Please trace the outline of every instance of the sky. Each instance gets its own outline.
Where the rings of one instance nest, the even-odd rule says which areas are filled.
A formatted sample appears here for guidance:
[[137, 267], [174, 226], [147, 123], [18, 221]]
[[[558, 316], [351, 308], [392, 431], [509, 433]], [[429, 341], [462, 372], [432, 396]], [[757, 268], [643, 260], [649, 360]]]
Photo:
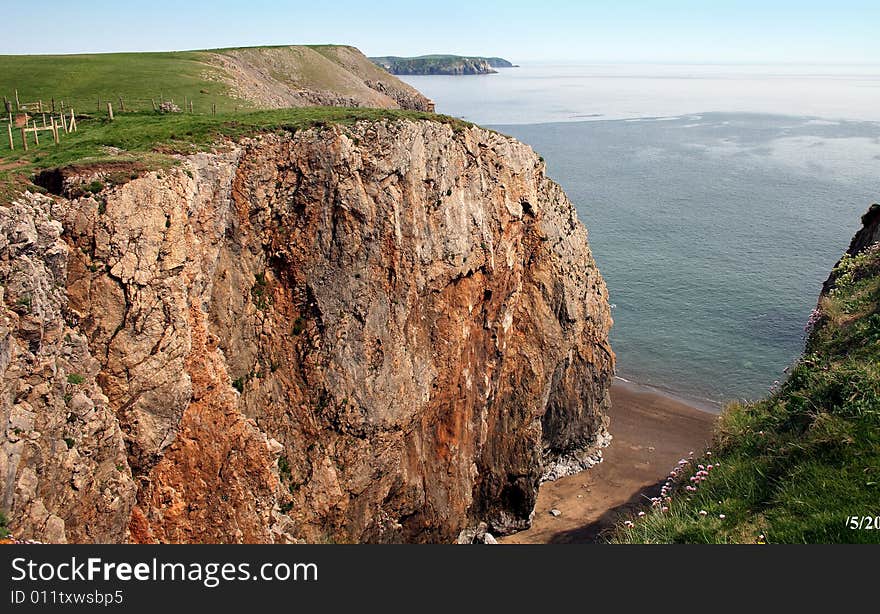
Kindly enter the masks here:
[[355, 2], [344, 0], [302, 2], [162, 0], [144, 2], [104, 1], [63, 2], [44, 0], [37, 4], [10, 1], [3, 11], [5, 25], [0, 54], [178, 50], [273, 44], [345, 43], [356, 46], [369, 55], [416, 55], [432, 53], [503, 56], [515, 62], [616, 62], [880, 64], [876, 46], [877, 27], [880, 22], [880, 3], [876, 0], [568, 0], [406, 1]]

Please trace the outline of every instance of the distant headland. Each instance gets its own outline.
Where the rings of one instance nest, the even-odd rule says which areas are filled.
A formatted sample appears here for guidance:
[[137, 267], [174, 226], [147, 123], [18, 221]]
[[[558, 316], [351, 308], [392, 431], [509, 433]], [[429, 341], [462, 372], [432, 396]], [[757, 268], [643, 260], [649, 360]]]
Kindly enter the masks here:
[[494, 57], [443, 55], [426, 55], [415, 57], [401, 57], [393, 56], [371, 57], [371, 61], [384, 68], [390, 73], [396, 75], [463, 75], [492, 74], [497, 72], [494, 68], [511, 68], [516, 66], [504, 58]]

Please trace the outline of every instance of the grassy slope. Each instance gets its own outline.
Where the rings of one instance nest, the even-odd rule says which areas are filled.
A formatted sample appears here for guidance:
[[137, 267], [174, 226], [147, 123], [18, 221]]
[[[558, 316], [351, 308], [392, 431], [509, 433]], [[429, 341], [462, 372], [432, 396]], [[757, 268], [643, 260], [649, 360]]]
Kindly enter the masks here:
[[340, 45], [314, 45], [310, 48], [365, 79], [377, 81], [417, 93], [417, 90], [402, 82], [365, 56], [358, 50], [352, 47]]
[[226, 85], [219, 80], [220, 70], [207, 63], [207, 55], [201, 51], [159, 53], [123, 53], [53, 56], [0, 56], [0, 94], [14, 100], [14, 89], [18, 89], [21, 103], [32, 102], [42, 99], [46, 105], [52, 97], [79, 112], [97, 112], [97, 100], [112, 101], [115, 111], [119, 110], [118, 97], [122, 94], [127, 109], [138, 110], [152, 109], [150, 99], [171, 98], [182, 107], [184, 97], [193, 101], [197, 110], [208, 111], [212, 103], [216, 103], [220, 111], [232, 111], [234, 106], [247, 105], [229, 97]]
[[41, 98], [46, 106], [52, 97], [79, 112], [98, 112], [98, 98], [103, 102], [99, 110], [104, 113], [108, 99], [119, 110], [118, 97], [123, 96], [127, 110], [152, 110], [151, 100], [172, 99], [182, 108], [184, 99], [193, 100], [196, 112], [210, 112], [213, 103], [221, 113], [254, 105], [231, 96], [228, 86], [222, 80], [223, 70], [214, 63], [215, 54], [244, 57], [260, 70], [266, 70], [284, 84], [296, 88], [323, 90], [366, 98], [377, 95], [363, 83], [367, 79], [384, 81], [391, 87], [410, 91], [410, 87], [374, 66], [355, 48], [336, 45], [235, 48], [178, 52], [87, 54], [69, 55], [0, 56], [0, 94], [14, 101], [14, 91], [18, 88], [20, 103], [35, 102]]
[[347, 96], [373, 96], [377, 94], [366, 86], [360, 76], [343, 69], [326, 54], [320, 53], [310, 46], [267, 47], [242, 48], [218, 50], [219, 53], [242, 59], [252, 66], [258, 67], [280, 83], [288, 85], [321, 91], [328, 91]]
[[[620, 526], [615, 541], [630, 543], [706, 542], [715, 543], [822, 543], [861, 542], [880, 543], [880, 526], [872, 530], [847, 529], [846, 522], [849, 516], [880, 516], [880, 245], [853, 257], [845, 257], [835, 270], [840, 276], [834, 289], [820, 301], [804, 355], [781, 388], [761, 402], [728, 407], [720, 420], [712, 453], [685, 466], [680, 477], [674, 480], [672, 499], [649, 509], [644, 517], [631, 519], [632, 527]], [[704, 481], [697, 483], [696, 492], [686, 492], [699, 465], [713, 465]]]

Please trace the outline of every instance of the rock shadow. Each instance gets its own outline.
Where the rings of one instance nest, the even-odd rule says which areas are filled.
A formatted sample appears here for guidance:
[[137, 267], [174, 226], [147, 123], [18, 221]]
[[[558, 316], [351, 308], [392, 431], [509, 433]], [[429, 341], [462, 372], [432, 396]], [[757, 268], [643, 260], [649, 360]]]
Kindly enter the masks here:
[[615, 526], [624, 519], [634, 515], [649, 503], [650, 498], [658, 496], [662, 487], [666, 480], [664, 478], [653, 484], [640, 488], [629, 497], [627, 501], [604, 512], [600, 518], [586, 525], [554, 534], [548, 541], [552, 544], [568, 544], [607, 543]]

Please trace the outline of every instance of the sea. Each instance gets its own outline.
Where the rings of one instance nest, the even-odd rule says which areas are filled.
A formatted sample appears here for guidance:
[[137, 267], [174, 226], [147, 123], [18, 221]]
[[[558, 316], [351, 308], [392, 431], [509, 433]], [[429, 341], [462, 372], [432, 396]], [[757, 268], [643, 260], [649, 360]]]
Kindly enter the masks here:
[[614, 324], [610, 338], [618, 360], [618, 377], [717, 409], [728, 401], [760, 398], [781, 380], [803, 349], [805, 323], [816, 304], [821, 285], [859, 227], [859, 216], [880, 198], [880, 65], [838, 66], [568, 64], [524, 63], [490, 76], [409, 76], [404, 79], [435, 101], [437, 111], [490, 127], [530, 145], [546, 160], [548, 175], [564, 188], [588, 230], [593, 253], [609, 288]]

